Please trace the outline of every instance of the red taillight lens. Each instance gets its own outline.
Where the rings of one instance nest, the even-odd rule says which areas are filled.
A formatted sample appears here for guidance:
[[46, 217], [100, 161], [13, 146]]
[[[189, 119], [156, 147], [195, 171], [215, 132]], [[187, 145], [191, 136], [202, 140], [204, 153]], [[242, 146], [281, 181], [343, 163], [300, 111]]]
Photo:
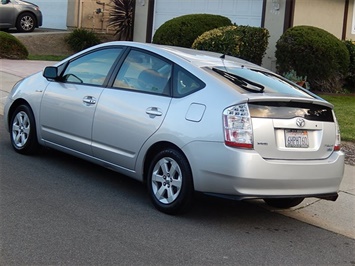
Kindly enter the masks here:
[[[336, 129], [336, 139], [334, 147], [334, 151], [339, 151], [341, 148], [341, 141], [340, 130], [339, 125], [336, 119], [336, 117], [335, 119]], [[334, 118], [335, 116], [334, 114]]]
[[249, 109], [247, 104], [242, 104], [230, 107], [224, 110], [223, 116], [225, 143], [228, 146], [240, 148], [246, 148], [250, 149], [253, 148], [253, 136], [251, 120]]

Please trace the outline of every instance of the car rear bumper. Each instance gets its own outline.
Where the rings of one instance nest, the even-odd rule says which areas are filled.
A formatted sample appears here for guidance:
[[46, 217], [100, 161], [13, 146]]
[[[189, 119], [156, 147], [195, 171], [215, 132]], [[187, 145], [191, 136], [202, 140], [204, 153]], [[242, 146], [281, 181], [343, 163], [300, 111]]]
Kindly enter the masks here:
[[193, 142], [186, 146], [184, 150], [190, 162], [193, 174], [195, 190], [206, 193], [219, 194], [234, 196], [241, 199], [252, 198], [279, 197], [335, 197], [343, 177], [344, 169], [344, 152], [333, 152], [329, 158], [321, 160], [278, 160], [264, 159], [254, 150], [245, 150], [226, 147], [223, 143], [209, 142]]

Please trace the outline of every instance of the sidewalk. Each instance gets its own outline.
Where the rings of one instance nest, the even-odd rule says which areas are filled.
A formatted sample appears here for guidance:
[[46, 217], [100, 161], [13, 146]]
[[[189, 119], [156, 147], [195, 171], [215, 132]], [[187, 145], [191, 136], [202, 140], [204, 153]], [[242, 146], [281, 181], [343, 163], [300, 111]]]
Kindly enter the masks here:
[[[312, 198], [304, 200], [300, 206], [287, 210], [277, 210], [269, 208], [267, 209], [293, 218], [305, 222], [355, 239], [355, 166], [345, 165], [345, 171], [343, 180], [340, 188], [338, 200], [334, 202]], [[15, 60], [0, 59], [0, 115], [3, 115], [3, 107], [5, 100], [13, 85], [22, 78], [42, 70], [46, 66], [54, 65], [57, 62], [41, 61]], [[265, 206], [261, 202], [260, 205]]]

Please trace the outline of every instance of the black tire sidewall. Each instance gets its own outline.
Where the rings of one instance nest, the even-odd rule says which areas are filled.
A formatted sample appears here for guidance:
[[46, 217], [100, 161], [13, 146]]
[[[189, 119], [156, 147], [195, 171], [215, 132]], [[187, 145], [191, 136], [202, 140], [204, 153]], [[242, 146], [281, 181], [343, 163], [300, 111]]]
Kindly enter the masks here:
[[[177, 214], [182, 213], [188, 210], [191, 205], [193, 193], [193, 188], [192, 175], [189, 163], [185, 157], [182, 153], [174, 149], [167, 149], [159, 152], [153, 159], [150, 164], [147, 178], [147, 182], [148, 192], [151, 200], [154, 206], [160, 211], [164, 213], [171, 214]], [[172, 203], [166, 204], [160, 202], [155, 196], [153, 191], [152, 182], [152, 176], [153, 170], [157, 162], [163, 158], [167, 158], [167, 157], [171, 158], [177, 162], [179, 166], [182, 173], [182, 185], [181, 190], [178, 196]]]

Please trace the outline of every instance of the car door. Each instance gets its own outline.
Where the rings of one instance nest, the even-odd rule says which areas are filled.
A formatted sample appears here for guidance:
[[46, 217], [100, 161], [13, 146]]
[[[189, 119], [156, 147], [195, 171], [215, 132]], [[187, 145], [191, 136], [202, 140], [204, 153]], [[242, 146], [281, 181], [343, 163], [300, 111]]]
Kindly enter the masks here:
[[171, 101], [170, 90], [170, 80], [172, 69], [172, 64], [162, 59], [155, 55], [137, 50], [131, 50], [127, 56], [113, 82], [113, 87], [104, 90], [99, 100], [95, 114], [93, 128], [93, 140], [92, 147], [94, 156], [99, 158], [111, 164], [117, 165], [126, 169], [133, 170], [138, 152], [144, 143], [160, 126], [168, 110]]
[[91, 139], [93, 119], [97, 103], [102, 92], [109, 73], [122, 50], [121, 48], [111, 48], [98, 50], [80, 57], [69, 62], [62, 75], [60, 81], [53, 81], [47, 87], [44, 93], [41, 105], [40, 118], [42, 137], [45, 141], [54, 145], [58, 145], [75, 151], [87, 154], [91, 154]]
[[15, 15], [16, 9], [14, 8], [14, 4], [10, 2], [2, 0], [0, 4], [0, 24], [1, 28], [7, 28], [14, 27], [15, 25]]

